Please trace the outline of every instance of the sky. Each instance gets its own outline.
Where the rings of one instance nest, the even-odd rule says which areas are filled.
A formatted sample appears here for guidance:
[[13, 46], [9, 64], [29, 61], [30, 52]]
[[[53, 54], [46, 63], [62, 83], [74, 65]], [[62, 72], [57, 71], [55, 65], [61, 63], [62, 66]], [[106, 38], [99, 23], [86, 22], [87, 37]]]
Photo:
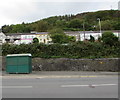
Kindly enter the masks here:
[[120, 0], [1, 0], [0, 5], [0, 29], [1, 27], [1, 26], [6, 25], [17, 24], [21, 24], [22, 22], [29, 23], [34, 22], [41, 19], [46, 18], [53, 16], [56, 16], [68, 14], [76, 14], [84, 12], [98, 11], [101, 10], [108, 10], [112, 9], [117, 10], [118, 8], [118, 1]]

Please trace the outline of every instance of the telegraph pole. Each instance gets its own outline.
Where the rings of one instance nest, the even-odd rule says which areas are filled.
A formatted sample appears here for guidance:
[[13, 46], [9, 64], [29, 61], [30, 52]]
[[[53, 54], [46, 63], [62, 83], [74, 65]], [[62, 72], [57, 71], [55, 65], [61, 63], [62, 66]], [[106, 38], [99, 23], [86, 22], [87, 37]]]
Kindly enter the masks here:
[[98, 22], [99, 21], [100, 33], [102, 33], [101, 30], [101, 23], [100, 18], [97, 18]]
[[84, 37], [84, 41], [85, 39], [85, 24], [83, 22], [83, 27]]

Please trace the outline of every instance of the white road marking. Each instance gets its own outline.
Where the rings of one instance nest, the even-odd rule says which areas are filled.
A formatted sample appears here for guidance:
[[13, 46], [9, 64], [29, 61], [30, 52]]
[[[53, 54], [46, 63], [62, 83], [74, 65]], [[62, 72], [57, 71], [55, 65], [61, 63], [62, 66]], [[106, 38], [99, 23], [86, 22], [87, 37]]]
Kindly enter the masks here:
[[7, 89], [12, 88], [32, 88], [32, 86], [0, 86], [0, 88], [9, 88]]
[[89, 85], [61, 85], [61, 87], [87, 87], [91, 86], [95, 87], [102, 86], [114, 86], [118, 84], [91, 84]]

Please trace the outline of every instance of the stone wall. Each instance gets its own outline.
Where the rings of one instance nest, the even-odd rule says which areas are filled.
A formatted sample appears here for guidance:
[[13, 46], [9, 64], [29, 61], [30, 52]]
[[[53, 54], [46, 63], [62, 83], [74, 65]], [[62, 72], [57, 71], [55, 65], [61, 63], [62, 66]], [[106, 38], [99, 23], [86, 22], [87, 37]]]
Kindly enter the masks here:
[[[32, 66], [34, 71], [111, 71], [115, 72], [113, 71], [118, 71], [118, 69], [120, 66], [120, 59], [116, 58], [111, 58], [95, 59], [78, 59], [62, 58], [49, 59], [37, 58], [33, 58], [32, 61]], [[3, 63], [2, 61], [3, 66], [2, 66], [3, 68], [1, 69], [5, 70], [5, 66], [6, 62], [5, 61], [5, 57], [3, 57]]]
[[65, 58], [49, 59], [37, 58], [33, 58], [32, 63], [33, 61], [33, 68], [34, 70], [47, 71], [118, 71], [118, 65], [120, 68], [120, 59], [116, 58], [108, 59], [110, 58], [106, 59], [105, 58], [103, 59], [93, 59], [95, 60], [91, 59], [73, 59]]

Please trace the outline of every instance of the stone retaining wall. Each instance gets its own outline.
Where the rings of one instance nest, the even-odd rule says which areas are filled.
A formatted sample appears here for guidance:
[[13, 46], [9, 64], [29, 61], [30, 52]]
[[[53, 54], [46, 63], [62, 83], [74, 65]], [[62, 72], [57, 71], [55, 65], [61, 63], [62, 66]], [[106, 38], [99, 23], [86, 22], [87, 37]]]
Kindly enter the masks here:
[[[120, 66], [120, 59], [116, 58], [111, 58], [95, 59], [78, 59], [62, 58], [49, 59], [37, 58], [33, 58], [32, 61], [32, 66], [34, 71], [111, 71], [115, 72], [113, 71], [118, 71], [118, 69]], [[2, 69], [5, 70], [5, 57], [3, 57], [3, 60], [2, 65], [3, 63]]]
[[33, 61], [33, 68], [34, 70], [47, 71], [118, 71], [118, 65], [120, 68], [120, 59], [116, 58], [112, 59], [93, 59], [95, 60], [91, 59], [73, 59], [65, 58], [49, 59], [37, 58], [33, 58], [32, 63]]

